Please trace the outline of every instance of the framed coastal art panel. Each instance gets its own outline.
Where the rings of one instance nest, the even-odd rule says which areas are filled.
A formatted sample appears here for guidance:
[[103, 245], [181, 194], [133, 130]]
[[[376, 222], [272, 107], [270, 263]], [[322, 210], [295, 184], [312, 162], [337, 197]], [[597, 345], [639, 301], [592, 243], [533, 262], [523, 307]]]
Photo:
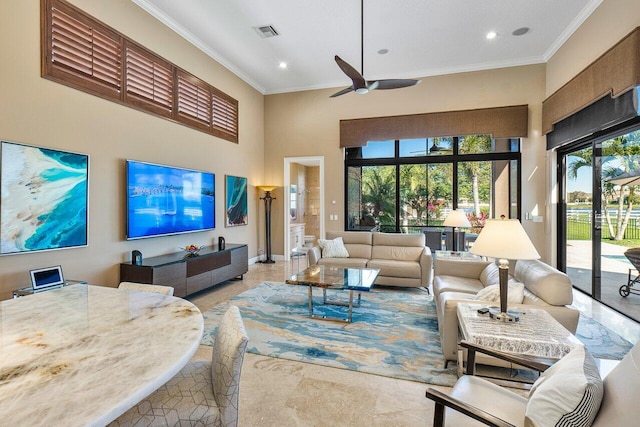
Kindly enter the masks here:
[[225, 225], [228, 227], [244, 225], [248, 224], [247, 190], [247, 178], [226, 175], [225, 184], [226, 197], [225, 198], [225, 211], [226, 221]]
[[11, 254], [86, 246], [88, 238], [88, 185], [89, 159], [88, 155], [26, 145], [12, 142], [2, 141], [0, 145], [0, 255]]

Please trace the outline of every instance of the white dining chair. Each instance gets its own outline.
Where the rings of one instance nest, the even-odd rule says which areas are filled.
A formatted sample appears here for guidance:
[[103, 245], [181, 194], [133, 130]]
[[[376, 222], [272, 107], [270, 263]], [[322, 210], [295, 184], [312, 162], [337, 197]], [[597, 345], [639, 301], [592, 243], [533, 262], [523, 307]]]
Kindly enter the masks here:
[[131, 282], [121, 282], [118, 287], [118, 289], [130, 291], [140, 291], [145, 292], [156, 293], [166, 295], [173, 296], [174, 292], [174, 288], [170, 286], [158, 285], [146, 284]]
[[109, 426], [128, 426], [149, 425], [176, 426], [191, 425], [236, 427], [238, 423], [238, 408], [240, 379], [243, 360], [249, 338], [246, 332], [239, 310], [236, 306], [231, 306], [224, 315], [216, 333], [211, 362], [207, 361], [190, 362], [172, 379], [113, 422]]

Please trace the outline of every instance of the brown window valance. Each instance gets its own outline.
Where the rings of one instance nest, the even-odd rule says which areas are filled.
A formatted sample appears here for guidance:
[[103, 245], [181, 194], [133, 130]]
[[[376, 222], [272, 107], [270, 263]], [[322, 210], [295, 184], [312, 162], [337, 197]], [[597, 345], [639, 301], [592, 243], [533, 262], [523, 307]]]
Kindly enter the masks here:
[[457, 136], [480, 134], [491, 134], [494, 138], [527, 137], [528, 133], [528, 106], [524, 105], [480, 109], [381, 117], [354, 119], [340, 121], [340, 148], [365, 146], [368, 141], [372, 141], [434, 137]]
[[554, 124], [566, 118], [607, 95], [617, 97], [634, 87], [640, 85], [640, 27], [636, 27], [633, 31], [544, 101], [542, 115], [543, 134], [552, 132]]

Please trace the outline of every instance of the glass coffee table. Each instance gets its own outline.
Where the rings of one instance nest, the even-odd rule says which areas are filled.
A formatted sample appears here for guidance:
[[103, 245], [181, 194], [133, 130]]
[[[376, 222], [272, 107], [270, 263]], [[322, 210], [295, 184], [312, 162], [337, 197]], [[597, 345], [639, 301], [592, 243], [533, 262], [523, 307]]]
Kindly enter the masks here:
[[[296, 285], [304, 285], [308, 286], [308, 296], [309, 316], [313, 318], [338, 321], [348, 323], [352, 323], [352, 313], [353, 307], [359, 308], [361, 300], [361, 292], [369, 292], [373, 286], [380, 270], [376, 269], [360, 268], [351, 268], [322, 265], [314, 265], [290, 277], [285, 283]], [[323, 294], [323, 304], [337, 305], [348, 307], [348, 314], [346, 319], [314, 314], [313, 307], [313, 288], [322, 288]], [[338, 290], [349, 290], [349, 296], [348, 302], [338, 301], [327, 301], [327, 289]], [[354, 292], [357, 292], [357, 303], [354, 304]]]

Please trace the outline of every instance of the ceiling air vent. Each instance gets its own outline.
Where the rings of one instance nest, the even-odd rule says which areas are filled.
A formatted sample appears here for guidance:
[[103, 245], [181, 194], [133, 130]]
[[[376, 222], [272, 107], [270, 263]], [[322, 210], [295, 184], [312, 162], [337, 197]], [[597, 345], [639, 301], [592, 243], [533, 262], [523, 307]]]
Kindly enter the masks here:
[[263, 25], [265, 26], [261, 26], [253, 27], [255, 31], [259, 34], [261, 38], [266, 38], [273, 37], [279, 35], [279, 34], [273, 26], [269, 25]]

